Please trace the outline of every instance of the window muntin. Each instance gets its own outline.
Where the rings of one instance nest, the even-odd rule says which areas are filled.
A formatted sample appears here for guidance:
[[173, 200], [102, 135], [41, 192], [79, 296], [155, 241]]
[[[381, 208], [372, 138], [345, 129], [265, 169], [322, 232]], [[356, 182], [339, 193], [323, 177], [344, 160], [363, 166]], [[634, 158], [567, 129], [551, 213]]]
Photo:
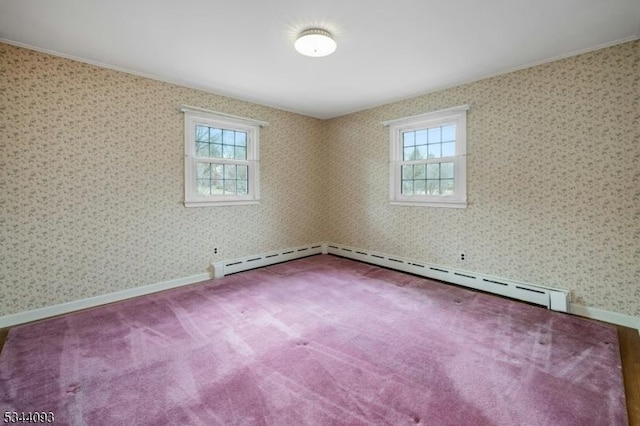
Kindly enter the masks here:
[[247, 132], [211, 127], [203, 125], [196, 125], [196, 157], [225, 158], [243, 160], [247, 160]]
[[401, 166], [402, 182], [401, 190], [403, 195], [411, 196], [416, 195], [453, 195], [455, 186], [454, 162], [445, 162], [443, 163], [411, 164]]
[[466, 111], [468, 107], [464, 106], [456, 108], [388, 122], [390, 128], [391, 160], [391, 203], [396, 204], [423, 205], [441, 207], [466, 207]]
[[187, 110], [185, 114], [185, 206], [200, 206], [250, 204], [257, 203], [259, 199], [258, 138], [259, 125], [246, 120]]
[[248, 166], [244, 165], [221, 164], [209, 163], [196, 163], [196, 186], [197, 194], [202, 196], [217, 195], [247, 195], [249, 187], [248, 172]]

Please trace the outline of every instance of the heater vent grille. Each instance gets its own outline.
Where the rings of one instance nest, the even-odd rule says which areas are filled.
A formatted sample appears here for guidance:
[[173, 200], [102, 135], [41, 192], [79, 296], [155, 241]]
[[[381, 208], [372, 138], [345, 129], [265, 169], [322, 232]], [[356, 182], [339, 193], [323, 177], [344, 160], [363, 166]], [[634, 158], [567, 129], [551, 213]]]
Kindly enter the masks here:
[[568, 312], [569, 302], [569, 291], [556, 289], [499, 278], [486, 276], [480, 274], [432, 265], [403, 258], [335, 244], [317, 244], [287, 249], [245, 258], [232, 260], [213, 264], [215, 278], [217, 278], [234, 273], [322, 253], [326, 253], [361, 261], [422, 276], [460, 285], [544, 306], [556, 311]]
[[301, 247], [291, 248], [280, 251], [263, 254], [240, 259], [235, 259], [230, 261], [214, 263], [213, 266], [215, 278], [220, 278], [226, 275], [279, 263], [299, 258], [306, 257], [323, 253], [323, 245], [311, 245]]
[[380, 253], [373, 253], [365, 250], [342, 246], [333, 244], [327, 246], [327, 253], [365, 262], [418, 275], [464, 286], [544, 306], [555, 311], [568, 312], [569, 302], [569, 291], [556, 289], [530, 284], [522, 283], [500, 278], [490, 277], [479, 274], [431, 265]]

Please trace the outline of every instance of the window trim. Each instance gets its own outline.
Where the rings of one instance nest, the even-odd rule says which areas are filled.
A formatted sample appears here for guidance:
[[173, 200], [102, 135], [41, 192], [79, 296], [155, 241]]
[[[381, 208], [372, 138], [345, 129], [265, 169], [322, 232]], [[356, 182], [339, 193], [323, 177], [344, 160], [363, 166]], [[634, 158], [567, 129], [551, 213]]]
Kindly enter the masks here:
[[[390, 204], [395, 205], [462, 208], [467, 207], [466, 182], [466, 113], [470, 108], [469, 104], [456, 107], [384, 122], [382, 124], [389, 127], [390, 136]], [[401, 188], [402, 183], [401, 176], [401, 166], [407, 163], [403, 159], [403, 146], [402, 134], [408, 131], [421, 130], [431, 127], [441, 126], [447, 124], [456, 124], [456, 152], [454, 156], [445, 158], [451, 159], [454, 164], [454, 174], [455, 180], [454, 195], [436, 195], [412, 196], [402, 195]], [[417, 162], [423, 164], [423, 160]]]
[[[260, 204], [259, 138], [259, 128], [269, 125], [267, 123], [194, 107], [182, 106], [179, 110], [184, 113], [185, 183], [184, 203], [185, 207], [199, 207], [222, 206]], [[198, 163], [234, 164], [248, 165], [248, 195], [222, 195], [206, 196], [198, 195], [196, 191], [196, 168]], [[220, 128], [230, 130], [246, 132], [247, 136], [247, 160], [223, 159], [208, 157], [195, 157], [195, 131], [197, 125]]]

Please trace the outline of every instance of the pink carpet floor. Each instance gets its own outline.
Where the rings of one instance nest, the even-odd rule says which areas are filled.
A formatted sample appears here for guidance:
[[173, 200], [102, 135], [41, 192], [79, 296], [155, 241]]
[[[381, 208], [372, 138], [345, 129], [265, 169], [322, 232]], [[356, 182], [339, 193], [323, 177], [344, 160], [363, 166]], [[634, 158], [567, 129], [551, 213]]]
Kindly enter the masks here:
[[357, 262], [326, 255], [319, 255], [65, 316], [12, 329], [0, 358], [0, 411], [52, 411], [59, 425], [545, 425], [626, 425], [627, 421], [616, 328], [603, 324]]

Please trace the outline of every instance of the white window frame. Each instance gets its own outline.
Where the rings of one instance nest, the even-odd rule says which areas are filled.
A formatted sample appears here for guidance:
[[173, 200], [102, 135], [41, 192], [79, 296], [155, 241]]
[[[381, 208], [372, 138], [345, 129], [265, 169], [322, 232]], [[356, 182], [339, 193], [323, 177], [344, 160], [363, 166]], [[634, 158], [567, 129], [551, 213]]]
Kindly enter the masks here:
[[[185, 207], [202, 207], [259, 204], [260, 200], [259, 143], [259, 133], [260, 127], [265, 127], [267, 123], [194, 107], [183, 106], [179, 109], [184, 113], [185, 156], [185, 192], [184, 203]], [[196, 168], [198, 163], [232, 164], [248, 165], [248, 193], [244, 195], [215, 195], [205, 196], [197, 193], [196, 180]], [[247, 133], [247, 160], [224, 159], [209, 157], [196, 157], [196, 129], [197, 125], [212, 127], [243, 132]]]
[[[466, 115], [469, 105], [464, 105], [456, 107], [424, 114], [383, 122], [382, 124], [389, 127], [390, 135], [390, 200], [392, 205], [424, 206], [433, 207], [466, 208], [467, 204], [466, 185]], [[402, 165], [416, 163], [403, 160], [403, 133], [407, 132], [447, 125], [456, 124], [455, 155], [425, 161], [429, 162], [454, 162], [454, 195], [404, 195], [401, 188], [402, 182], [401, 175]], [[421, 164], [426, 160], [416, 160]]]

